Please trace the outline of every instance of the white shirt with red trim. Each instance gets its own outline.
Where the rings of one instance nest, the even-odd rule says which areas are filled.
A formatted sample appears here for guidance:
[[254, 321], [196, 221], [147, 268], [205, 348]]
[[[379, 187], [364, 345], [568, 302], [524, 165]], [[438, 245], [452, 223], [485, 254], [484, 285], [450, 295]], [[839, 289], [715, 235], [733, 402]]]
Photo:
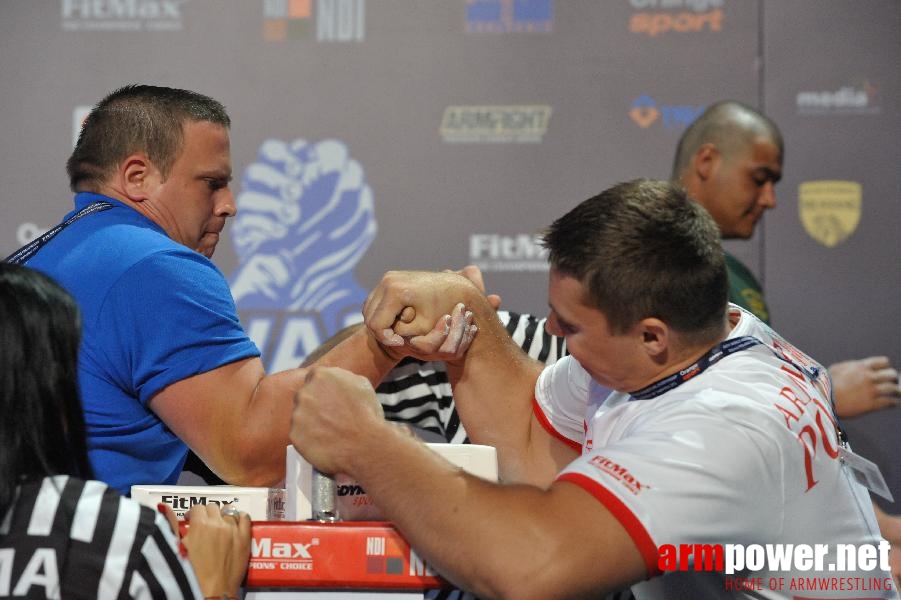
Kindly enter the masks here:
[[[826, 370], [791, 346], [751, 314], [732, 306], [729, 315], [737, 323], [728, 337], [753, 336], [763, 343], [727, 356], [676, 387], [648, 400], [638, 400], [595, 384], [572, 357], [566, 357], [544, 370], [536, 386], [535, 412], [553, 435], [582, 445], [582, 456], [565, 468], [557, 478], [582, 486], [618, 518], [642, 553], [650, 575], [660, 575], [658, 548], [668, 545], [720, 544], [722, 549], [756, 561], [759, 544], [764, 552], [788, 549], [786, 544], [805, 545], [823, 553], [822, 571], [798, 569], [806, 563], [763, 564], [760, 570], [742, 569], [730, 575], [687, 562], [687, 571], [671, 571], [632, 587], [639, 598], [898, 598], [887, 570], [860, 567], [829, 570], [829, 565], [842, 566], [837, 555], [840, 543], [877, 548], [881, 538], [868, 494], [838, 457], [839, 442], [829, 395], [830, 384]], [[820, 369], [815, 382], [808, 373]]]

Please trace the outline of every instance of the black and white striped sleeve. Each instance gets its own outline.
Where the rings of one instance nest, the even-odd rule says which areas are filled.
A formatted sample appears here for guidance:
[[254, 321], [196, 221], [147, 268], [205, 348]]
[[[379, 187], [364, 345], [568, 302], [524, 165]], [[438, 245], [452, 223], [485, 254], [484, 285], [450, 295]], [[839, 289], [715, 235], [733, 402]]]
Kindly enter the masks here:
[[[469, 441], [453, 402], [452, 390], [444, 364], [439, 362], [424, 362], [406, 358], [383, 381], [376, 390], [387, 419], [412, 425], [438, 435], [450, 443], [465, 443]], [[513, 340], [532, 358], [550, 364], [566, 354], [564, 339], [549, 335], [545, 329], [546, 320], [532, 315], [498, 311], [498, 316]]]
[[181, 599], [202, 597], [196, 578], [189, 563], [176, 552], [176, 539], [164, 517], [153, 510], [121, 496], [101, 482], [80, 480], [63, 475], [21, 485], [16, 502], [4, 521], [0, 533], [0, 551], [9, 547], [14, 554], [9, 575], [14, 595], [73, 598], [149, 598]]

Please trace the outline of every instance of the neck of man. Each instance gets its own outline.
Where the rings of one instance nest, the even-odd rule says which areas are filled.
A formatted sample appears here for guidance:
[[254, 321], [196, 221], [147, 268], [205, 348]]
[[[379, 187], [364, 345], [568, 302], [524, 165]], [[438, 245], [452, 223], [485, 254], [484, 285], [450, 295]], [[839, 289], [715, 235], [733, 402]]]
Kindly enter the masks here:
[[708, 339], [701, 343], [688, 344], [681, 341], [668, 347], [664, 353], [653, 362], [658, 367], [649, 369], [649, 373], [641, 385], [635, 386], [632, 392], [641, 390], [657, 382], [673, 375], [679, 373], [695, 364], [713, 348], [727, 338], [737, 322], [728, 317], [719, 332], [713, 339]]

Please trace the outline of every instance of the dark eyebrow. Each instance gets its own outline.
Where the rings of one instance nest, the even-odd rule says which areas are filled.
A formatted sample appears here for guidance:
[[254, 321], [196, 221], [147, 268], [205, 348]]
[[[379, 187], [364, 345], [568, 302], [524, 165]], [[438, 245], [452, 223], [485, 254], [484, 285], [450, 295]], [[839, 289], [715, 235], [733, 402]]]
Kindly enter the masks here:
[[776, 171], [768, 167], [764, 166], [758, 166], [754, 171], [758, 173], [762, 173], [766, 176], [767, 180], [772, 181], [774, 184], [779, 182], [782, 177], [781, 171]]
[[556, 311], [551, 303], [548, 304], [550, 310], [550, 314], [554, 315], [557, 322], [560, 326], [564, 328], [568, 328], [572, 329], [573, 325], [564, 318], [560, 316], [560, 314]]

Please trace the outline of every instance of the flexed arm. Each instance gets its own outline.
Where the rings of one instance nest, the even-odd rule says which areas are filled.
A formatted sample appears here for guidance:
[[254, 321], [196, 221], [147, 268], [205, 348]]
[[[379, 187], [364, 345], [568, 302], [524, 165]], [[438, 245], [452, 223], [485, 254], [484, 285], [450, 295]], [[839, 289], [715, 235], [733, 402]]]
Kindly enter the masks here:
[[[542, 486], [548, 485], [561, 466], [575, 457], [574, 452], [548, 434], [533, 415], [532, 404], [536, 380], [545, 365], [528, 357], [510, 337], [497, 316], [494, 308], [481, 289], [465, 277], [455, 273], [409, 272], [388, 272], [373, 290], [364, 306], [364, 318], [374, 337], [390, 345], [407, 343], [415, 351], [420, 342], [422, 332], [455, 302], [462, 301], [473, 314], [473, 320], [479, 330], [466, 355], [458, 359], [446, 361], [454, 390], [455, 404], [472, 442], [497, 447], [501, 476], [506, 481], [527, 482]], [[425, 360], [429, 356], [415, 355]]]

